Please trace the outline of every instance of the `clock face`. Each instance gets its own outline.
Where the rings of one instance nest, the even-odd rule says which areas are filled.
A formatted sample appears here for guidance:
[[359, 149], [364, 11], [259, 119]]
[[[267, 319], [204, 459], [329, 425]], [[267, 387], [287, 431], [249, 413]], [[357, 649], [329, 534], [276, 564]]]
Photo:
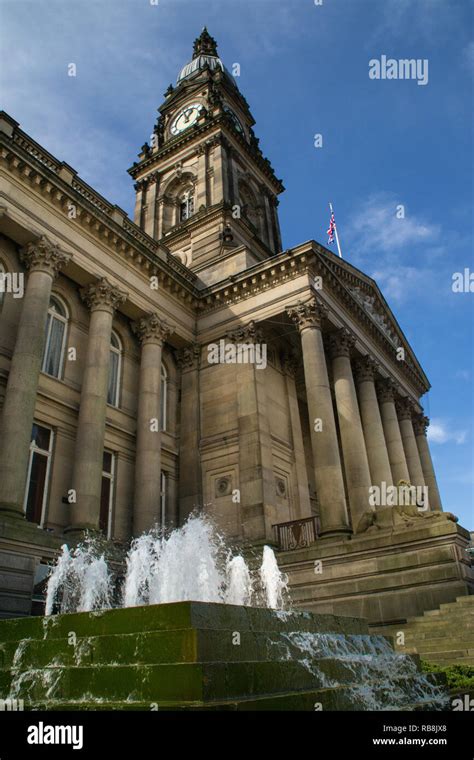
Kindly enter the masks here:
[[170, 129], [171, 135], [176, 136], [193, 125], [194, 125], [198, 118], [203, 107], [201, 103], [193, 103], [183, 108], [177, 115], [172, 122]]
[[225, 110], [228, 115], [231, 119], [234, 127], [241, 135], [245, 136], [245, 134], [244, 130], [240, 121], [236, 115], [229, 107], [225, 107]]

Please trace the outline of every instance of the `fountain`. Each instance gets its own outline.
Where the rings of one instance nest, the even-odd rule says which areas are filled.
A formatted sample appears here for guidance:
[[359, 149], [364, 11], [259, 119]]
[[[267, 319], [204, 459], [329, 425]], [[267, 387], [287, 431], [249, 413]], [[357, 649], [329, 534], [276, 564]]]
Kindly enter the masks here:
[[[287, 577], [280, 572], [273, 550], [268, 546], [264, 546], [262, 564], [255, 578], [242, 554], [233, 554], [209, 518], [192, 514], [184, 525], [167, 535], [155, 529], [133, 540], [126, 558], [126, 570], [120, 606], [124, 607], [185, 601], [196, 601], [258, 606], [282, 610], [288, 597]], [[90, 611], [112, 608], [113, 590], [112, 574], [96, 541], [92, 537], [72, 551], [64, 544], [59, 558], [48, 580], [46, 600], [46, 616], [56, 610], [60, 612]]]
[[72, 550], [64, 547], [48, 583], [46, 617], [0, 620], [0, 698], [23, 700], [26, 709], [121, 709], [200, 710], [382, 710], [445, 709], [448, 699], [437, 675], [420, 673], [418, 657], [394, 652], [386, 637], [370, 634], [365, 620], [289, 610], [287, 580], [280, 572], [273, 550], [265, 545], [261, 565], [230, 550], [208, 519], [193, 514], [182, 527], [167, 535], [152, 530], [133, 541], [127, 556], [125, 576], [119, 594], [100, 546], [92, 539]]

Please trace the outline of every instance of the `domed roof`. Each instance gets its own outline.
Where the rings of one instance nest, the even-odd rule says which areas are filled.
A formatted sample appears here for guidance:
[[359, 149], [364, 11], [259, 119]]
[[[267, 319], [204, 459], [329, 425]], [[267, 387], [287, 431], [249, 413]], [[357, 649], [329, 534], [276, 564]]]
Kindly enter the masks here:
[[209, 34], [206, 27], [204, 27], [199, 37], [195, 40], [193, 48], [193, 59], [183, 67], [177, 79], [177, 84], [191, 76], [197, 71], [202, 70], [207, 67], [213, 70], [219, 69], [225, 73], [225, 68], [221, 60], [217, 54], [217, 43]]
[[204, 55], [199, 55], [193, 59], [183, 67], [177, 79], [178, 84], [183, 80], [189, 77], [197, 71], [202, 70], [207, 67], [214, 69], [220, 68], [224, 72], [224, 66], [220, 58], [216, 56]]

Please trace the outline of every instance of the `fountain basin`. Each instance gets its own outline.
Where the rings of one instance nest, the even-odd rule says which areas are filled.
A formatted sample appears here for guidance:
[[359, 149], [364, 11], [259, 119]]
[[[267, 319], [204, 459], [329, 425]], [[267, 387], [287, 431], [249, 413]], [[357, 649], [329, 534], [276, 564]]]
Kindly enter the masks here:
[[366, 621], [355, 618], [190, 601], [158, 605], [56, 615], [45, 618], [20, 618], [0, 622], [0, 698], [24, 699], [25, 709], [280, 709], [284, 710], [425, 709], [443, 709], [448, 695], [435, 677], [421, 675], [417, 657], [395, 653], [385, 638], [369, 634]]

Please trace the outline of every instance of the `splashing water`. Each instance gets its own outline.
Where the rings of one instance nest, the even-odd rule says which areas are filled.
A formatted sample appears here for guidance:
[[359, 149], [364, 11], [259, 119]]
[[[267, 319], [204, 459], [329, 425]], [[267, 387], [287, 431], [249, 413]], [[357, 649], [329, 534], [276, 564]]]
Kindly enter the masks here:
[[386, 639], [382, 635], [339, 634], [302, 632], [283, 633], [274, 644], [278, 649], [280, 658], [297, 662], [313, 676], [317, 687], [336, 688], [347, 682], [349, 699], [360, 709], [375, 711], [389, 711], [410, 708], [413, 704], [430, 705], [430, 709], [445, 710], [449, 700], [444, 688], [430, 681], [429, 677], [418, 670], [415, 661], [403, 654], [394, 651]]
[[[191, 515], [185, 524], [166, 536], [155, 530], [143, 534], [132, 542], [126, 561], [126, 572], [121, 594], [121, 606], [126, 607], [184, 601], [197, 601], [259, 606], [284, 609], [287, 579], [279, 570], [274, 553], [270, 547], [264, 546], [262, 566], [254, 577], [244, 558], [228, 550], [223, 539], [210, 520], [203, 516]], [[46, 614], [50, 616], [55, 608], [61, 612], [86, 611], [110, 608], [112, 596], [112, 578], [103, 555], [99, 556], [93, 541], [87, 541], [71, 552], [65, 545], [48, 582]]]
[[254, 584], [248, 567], [242, 556], [235, 556], [229, 555], [226, 565], [226, 578], [227, 582], [226, 591], [226, 602], [230, 604], [241, 605], [250, 605], [251, 603], [254, 590]]
[[275, 555], [272, 549], [268, 546], [264, 546], [262, 564], [260, 570], [260, 577], [262, 585], [266, 598], [267, 606], [273, 609], [284, 609], [284, 598], [288, 591], [288, 581], [287, 577], [283, 575], [279, 569]]
[[101, 609], [111, 608], [112, 589], [111, 578], [104, 555], [98, 555], [96, 546], [93, 540], [87, 538], [84, 543], [70, 551], [67, 545], [63, 545], [61, 554], [55, 567], [48, 580], [47, 588], [45, 614], [52, 615], [55, 606], [59, 607], [61, 612], [86, 612]]

